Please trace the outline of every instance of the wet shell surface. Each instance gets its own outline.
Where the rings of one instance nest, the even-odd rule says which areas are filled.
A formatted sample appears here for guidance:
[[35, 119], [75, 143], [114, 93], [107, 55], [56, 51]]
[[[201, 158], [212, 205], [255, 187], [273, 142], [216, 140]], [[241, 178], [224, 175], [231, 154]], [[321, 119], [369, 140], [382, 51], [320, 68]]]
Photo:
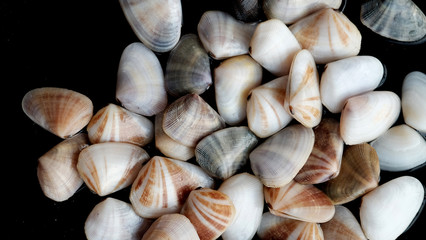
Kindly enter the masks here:
[[161, 216], [157, 219], [153, 223], [143, 236], [142, 240], [156, 239], [157, 240], [168, 240], [172, 239], [179, 240], [198, 240], [200, 239], [194, 227], [188, 218], [184, 215], [175, 213], [176, 214], [165, 214]]
[[426, 75], [422, 72], [417, 71], [413, 71], [406, 75], [403, 81], [402, 90], [402, 95], [401, 99], [402, 109], [403, 114], [405, 123], [410, 126], [419, 131], [426, 134], [426, 111], [423, 110], [426, 109], [426, 95], [424, 94], [426, 91]]
[[33, 121], [44, 129], [64, 139], [73, 136], [85, 127], [89, 122], [93, 114], [93, 105], [91, 100], [83, 94], [68, 89], [52, 87], [44, 87], [31, 90], [25, 94], [22, 100], [22, 108], [25, 114]]
[[352, 212], [346, 207], [338, 204], [335, 208], [335, 214], [331, 220], [325, 223], [322, 223], [321, 226], [322, 232], [323, 230], [324, 239], [339, 239], [362, 240], [367, 240], [364, 234], [360, 224]]

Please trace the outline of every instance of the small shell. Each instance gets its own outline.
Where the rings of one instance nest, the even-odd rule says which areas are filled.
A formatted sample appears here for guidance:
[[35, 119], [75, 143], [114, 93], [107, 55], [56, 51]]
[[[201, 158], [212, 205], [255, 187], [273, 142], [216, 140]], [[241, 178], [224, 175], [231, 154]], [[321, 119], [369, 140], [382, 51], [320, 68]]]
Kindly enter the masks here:
[[182, 22], [182, 8], [180, 0], [120, 0], [119, 2], [127, 20], [138, 38], [150, 49], [157, 52], [166, 52], [171, 50], [177, 43], [180, 37]]
[[80, 133], [59, 143], [38, 159], [37, 176], [42, 190], [46, 197], [58, 202], [67, 200], [74, 194], [83, 183], [83, 180], [81, 179], [76, 167], [80, 151], [84, 148], [88, 146], [89, 142], [87, 135], [83, 133]]
[[33, 121], [44, 129], [64, 139], [74, 135], [85, 127], [89, 122], [93, 114], [93, 105], [91, 100], [84, 95], [74, 91], [62, 88], [48, 87], [32, 89], [24, 95], [22, 102], [22, 108], [25, 114]]
[[148, 160], [149, 156], [145, 150], [135, 145], [129, 143], [111, 142], [105, 142], [91, 145], [81, 151], [78, 159], [77, 168], [80, 175], [88, 187], [93, 191], [100, 196], [104, 196], [122, 189], [132, 184], [142, 166], [142, 163]]
[[148, 144], [153, 139], [154, 133], [154, 126], [152, 122], [144, 116], [134, 113], [114, 104], [108, 104], [107, 106], [99, 110], [92, 118], [87, 127], [88, 135], [91, 143], [110, 142], [126, 142], [141, 146]]
[[181, 214], [175, 214], [166, 214], [161, 216], [157, 219], [155, 221], [145, 233], [142, 240], [148, 240], [152, 239], [159, 240], [171, 240], [169, 239], [178, 240], [198, 240], [200, 239], [194, 227], [188, 218]]
[[277, 19], [271, 19], [258, 24], [250, 42], [250, 47], [249, 51], [251, 56], [268, 71], [277, 76], [283, 76], [288, 74], [289, 72], [292, 60], [295, 55], [301, 48], [300, 44], [285, 24]]
[[359, 53], [361, 45], [361, 34], [355, 25], [342, 13], [329, 8], [326, 8], [318, 11], [299, 20], [289, 27], [291, 31], [302, 46], [302, 48], [309, 50], [312, 54], [317, 64], [323, 64], [356, 55]]
[[127, 46], [122, 53], [119, 65], [117, 80], [116, 95], [117, 100], [127, 109], [145, 116], [151, 116], [163, 111], [167, 104], [167, 93], [165, 89], [163, 72], [160, 62], [154, 53], [148, 48], [141, 43], [135, 42]]
[[112, 198], [107, 198], [96, 205], [90, 213], [85, 222], [84, 228], [87, 239], [96, 240], [119, 240], [123, 239], [134, 240], [140, 240], [147, 229], [151, 226], [152, 220], [142, 218], [135, 213], [131, 205], [123, 201]]
[[349, 209], [343, 206], [337, 205], [339, 206], [335, 206], [335, 214], [333, 218], [329, 221], [321, 224], [321, 228], [325, 239], [340, 239], [363, 240], [367, 240], [363, 232], [359, 222]]
[[422, 72], [414, 71], [406, 75], [403, 82], [402, 89], [402, 109], [405, 123], [410, 126], [419, 131], [426, 134], [426, 111], [423, 110], [426, 109], [426, 95], [424, 94], [426, 91], [426, 75]]
[[233, 10], [234, 14], [236, 17], [236, 19], [247, 22], [253, 22], [259, 20], [260, 17], [261, 5], [258, 0], [232, 0]]
[[214, 71], [214, 76], [215, 96], [218, 112], [223, 118], [227, 124], [232, 125], [238, 124], [246, 118], [246, 112], [247, 100], [250, 90], [260, 85], [262, 80], [262, 67], [248, 55], [243, 55], [230, 58], [222, 62]]

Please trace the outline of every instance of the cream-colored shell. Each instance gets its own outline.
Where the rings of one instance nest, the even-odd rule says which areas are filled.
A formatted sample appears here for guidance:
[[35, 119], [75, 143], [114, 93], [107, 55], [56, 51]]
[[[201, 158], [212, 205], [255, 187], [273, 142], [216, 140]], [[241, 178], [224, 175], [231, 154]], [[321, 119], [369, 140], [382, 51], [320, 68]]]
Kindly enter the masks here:
[[190, 221], [187, 217], [181, 214], [173, 213], [175, 214], [165, 214], [161, 216], [157, 219], [154, 222], [150, 227], [145, 233], [142, 240], [148, 240], [152, 239], [159, 240], [171, 240], [169, 239], [178, 240], [198, 240], [200, 239], [194, 227]]
[[426, 91], [426, 75], [422, 72], [417, 71], [413, 71], [406, 75], [403, 81], [402, 90], [402, 95], [401, 99], [402, 109], [404, 120], [406, 124], [423, 133], [426, 133], [426, 111], [423, 110], [426, 109], [426, 95], [424, 94]]
[[335, 213], [333, 217], [330, 221], [321, 224], [321, 228], [325, 239], [341, 239], [362, 240], [367, 240], [363, 232], [360, 224], [354, 215], [349, 209], [342, 205], [335, 205]]

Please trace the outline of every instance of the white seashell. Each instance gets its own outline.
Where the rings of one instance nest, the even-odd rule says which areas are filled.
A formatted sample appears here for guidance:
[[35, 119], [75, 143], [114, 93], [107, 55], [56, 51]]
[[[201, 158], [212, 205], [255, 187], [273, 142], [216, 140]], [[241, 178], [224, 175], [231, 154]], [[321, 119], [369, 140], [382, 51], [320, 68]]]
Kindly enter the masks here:
[[414, 71], [406, 75], [403, 82], [402, 89], [402, 94], [401, 101], [404, 120], [406, 124], [423, 133], [426, 133], [426, 111], [423, 109], [426, 109], [426, 95], [424, 94], [426, 91], [426, 74], [418, 71]]
[[219, 113], [227, 124], [232, 125], [238, 124], [246, 118], [246, 112], [247, 100], [250, 90], [260, 85], [262, 78], [262, 67], [248, 55], [243, 55], [239, 56], [233, 57], [222, 62], [214, 71], [214, 81], [216, 105]]
[[400, 99], [395, 93], [388, 91], [372, 91], [349, 98], [346, 102], [341, 114], [340, 123], [340, 130], [341, 136], [345, 143], [349, 145], [352, 145], [371, 141], [378, 137], [389, 129], [397, 119], [399, 115], [401, 107]]
[[363, 232], [359, 222], [349, 209], [341, 205], [337, 205], [335, 208], [335, 213], [333, 217], [330, 221], [321, 224], [321, 228], [325, 239], [340, 239], [363, 240], [367, 240]]
[[302, 48], [295, 37], [284, 23], [277, 19], [270, 19], [257, 25], [256, 29], [251, 39], [250, 44], [249, 52], [252, 57], [268, 71], [277, 76], [283, 76], [289, 73], [292, 60], [295, 55]]
[[324, 106], [332, 113], [338, 113], [342, 110], [346, 100], [353, 96], [374, 90], [379, 84], [383, 77], [384, 71], [382, 63], [376, 58], [372, 56], [354, 56], [328, 63], [325, 67], [325, 69], [321, 76], [320, 87], [321, 99]]
[[142, 240], [148, 240], [152, 239], [159, 240], [198, 240], [200, 239], [194, 227], [190, 221], [187, 217], [181, 214], [175, 214], [166, 214], [161, 216], [157, 219], [154, 222], [150, 227], [145, 233]]
[[360, 210], [360, 219], [361, 225], [366, 237], [371, 240], [388, 240], [395, 239], [405, 231], [419, 210], [424, 199], [424, 187], [418, 179], [410, 176], [403, 176], [394, 179], [378, 187], [369, 193], [365, 195], [362, 199]]

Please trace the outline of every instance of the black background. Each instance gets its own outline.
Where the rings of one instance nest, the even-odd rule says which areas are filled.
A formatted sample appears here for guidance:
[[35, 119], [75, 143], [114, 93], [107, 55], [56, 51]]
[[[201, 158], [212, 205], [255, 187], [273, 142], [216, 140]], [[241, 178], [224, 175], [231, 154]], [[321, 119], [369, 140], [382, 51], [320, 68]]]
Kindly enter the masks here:
[[[0, 2], [0, 54], [2, 61], [0, 68], [2, 86], [3, 120], [3, 144], [2, 190], [1, 195], [3, 204], [2, 215], [6, 239], [40, 238], [47, 239], [84, 239], [84, 222], [93, 207], [104, 198], [93, 194], [84, 186], [71, 198], [65, 202], [57, 203], [44, 196], [38, 184], [36, 173], [37, 159], [62, 140], [33, 123], [22, 111], [21, 102], [23, 95], [33, 88], [51, 86], [68, 88], [84, 94], [90, 98], [94, 104], [95, 112], [109, 103], [115, 103], [115, 89], [117, 68], [122, 51], [129, 44], [138, 40], [125, 18], [118, 1], [93, 0], [87, 1], [6, 0]], [[376, 57], [386, 66], [387, 72], [386, 82], [379, 88], [393, 91], [400, 95], [402, 81], [407, 73], [417, 70], [426, 73], [426, 52], [425, 45], [401, 45], [382, 38], [361, 25], [359, 18], [360, 1], [348, 1], [343, 11], [360, 30], [363, 38], [360, 55], [371, 55]], [[196, 26], [203, 12], [210, 9], [230, 11], [230, 1], [223, 0], [217, 1], [182, 0], [184, 18], [183, 23], [182, 34], [191, 32], [196, 33]], [[424, 212], [409, 230], [398, 239], [413, 239], [425, 232], [426, 217]], [[382, 172], [380, 184], [400, 175], [410, 175], [416, 177], [426, 184], [426, 168], [400, 173]], [[128, 201], [128, 188], [109, 196]], [[358, 216], [360, 201], [358, 200], [346, 205]], [[211, 88], [202, 96], [214, 105], [214, 90]], [[167, 59], [168, 53], [157, 55], [163, 65]], [[425, 1], [417, 0], [418, 5], [425, 13], [426, 7]], [[157, 153], [152, 145], [145, 147], [149, 152]], [[264, 82], [273, 78], [269, 75], [265, 74]], [[402, 123], [402, 114], [397, 123]], [[213, 67], [218, 62], [212, 62]]]

